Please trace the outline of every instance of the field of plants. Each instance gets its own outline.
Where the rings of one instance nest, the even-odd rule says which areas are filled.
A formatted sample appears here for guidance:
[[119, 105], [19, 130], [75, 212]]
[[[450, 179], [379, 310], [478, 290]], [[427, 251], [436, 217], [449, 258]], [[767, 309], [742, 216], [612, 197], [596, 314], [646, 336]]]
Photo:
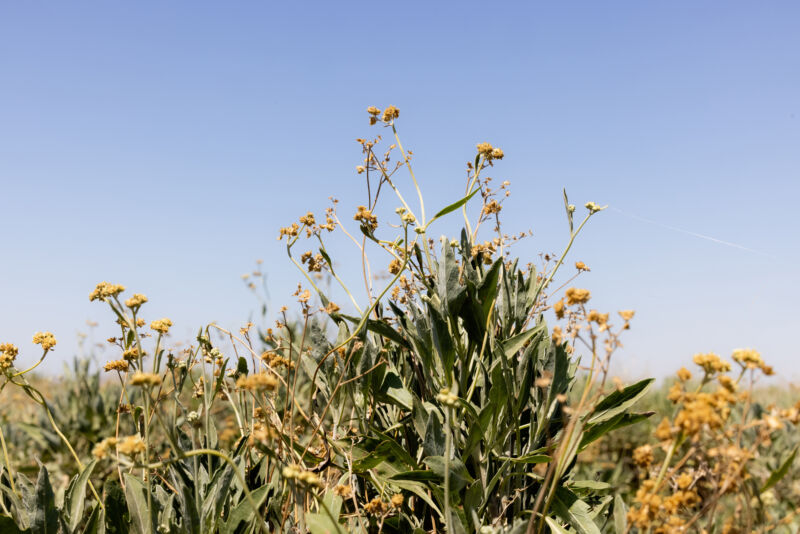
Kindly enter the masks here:
[[[488, 175], [506, 157], [502, 149], [482, 142], [467, 167], [463, 193], [446, 206], [426, 206], [410, 152], [397, 135], [398, 108], [366, 109], [373, 136], [357, 140], [362, 154], [355, 171], [363, 178], [369, 201], [354, 213], [339, 213], [336, 200], [324, 213], [306, 213], [278, 231], [300, 280], [292, 307], [282, 307], [274, 324], [264, 319], [230, 332], [213, 323], [202, 327], [190, 346], [175, 347], [170, 335], [172, 321], [149, 308], [145, 290], [102, 281], [87, 292], [118, 330], [107, 342], [113, 359], [76, 358], [63, 376], [45, 376], [37, 368], [58, 342], [50, 332], [36, 332], [37, 355], [17, 350], [23, 339], [0, 339], [0, 533], [63, 533], [480, 533], [794, 533], [800, 531], [800, 462], [795, 462], [800, 441], [800, 395], [793, 389], [770, 389], [772, 369], [755, 349], [739, 349], [728, 355], [698, 352], [662, 384], [649, 379], [624, 384], [609, 376], [609, 363], [635, 318], [634, 310], [597, 310], [579, 276], [590, 268], [569, 254], [582, 229], [605, 208], [593, 202], [571, 204], [565, 191], [563, 199], [568, 237], [560, 254], [515, 258], [513, 245], [528, 234], [505, 234], [500, 221], [510, 184], [493, 182]], [[449, 238], [431, 239], [431, 231], [442, 218], [457, 221], [462, 230]], [[332, 233], [342, 231], [357, 253], [329, 249]], [[348, 287], [357, 272], [364, 286]]]

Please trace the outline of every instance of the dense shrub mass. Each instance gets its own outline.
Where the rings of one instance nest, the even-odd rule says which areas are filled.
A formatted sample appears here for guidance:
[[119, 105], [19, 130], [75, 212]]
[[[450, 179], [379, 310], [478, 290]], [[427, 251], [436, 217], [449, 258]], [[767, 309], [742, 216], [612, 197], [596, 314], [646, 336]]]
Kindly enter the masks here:
[[[180, 349], [170, 343], [171, 319], [143, 320], [148, 298], [103, 281], [89, 295], [110, 310], [119, 332], [108, 341], [116, 355], [98, 370], [82, 359], [52, 387], [52, 379], [34, 377], [35, 368], [57, 344], [51, 332], [37, 333], [33, 340], [43, 348], [39, 362], [30, 362], [11, 342], [0, 345], [1, 428], [0, 531], [42, 533], [373, 532], [455, 533], [796, 532], [800, 525], [795, 516], [800, 487], [794, 478], [800, 403], [758, 401], [757, 378], [773, 372], [755, 350], [736, 350], [731, 363], [711, 353], [694, 356], [695, 372], [682, 368], [669, 389], [649, 393], [652, 378], [626, 385], [608, 378], [609, 362], [635, 314], [627, 309], [612, 315], [592, 308], [590, 290], [573, 286], [573, 280], [589, 268], [580, 261], [564, 276], [565, 259], [582, 228], [603, 207], [588, 201], [582, 219], [564, 193], [569, 236], [562, 253], [524, 263], [510, 255], [513, 243], [528, 236], [502, 233], [500, 216], [510, 183], [494, 186], [487, 174], [506, 154], [485, 142], [468, 165], [464, 195], [429, 217], [412, 165], [412, 153], [404, 149], [396, 130], [399, 109], [368, 107], [369, 124], [383, 127], [389, 138], [358, 139], [363, 158], [355, 171], [364, 178], [369, 200], [352, 215], [356, 232], [342, 224], [335, 201], [321, 216], [310, 211], [278, 232], [290, 259], [305, 277], [295, 293], [296, 312], [283, 308], [274, 327], [247, 325], [233, 333], [212, 323], [201, 330], [191, 346]], [[342, 266], [328, 247], [329, 233], [343, 231], [360, 253], [356, 264]], [[430, 228], [443, 218], [463, 216], [463, 230], [454, 238], [430, 239]], [[344, 282], [362, 273], [365, 298]]]

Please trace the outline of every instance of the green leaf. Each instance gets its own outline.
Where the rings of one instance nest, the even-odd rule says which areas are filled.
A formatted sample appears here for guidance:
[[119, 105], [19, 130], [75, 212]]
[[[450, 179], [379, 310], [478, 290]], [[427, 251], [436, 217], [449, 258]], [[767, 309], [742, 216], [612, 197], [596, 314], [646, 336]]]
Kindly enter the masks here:
[[516, 458], [508, 457], [498, 456], [498, 459], [503, 460], [508, 460], [513, 463], [520, 464], [534, 464], [547, 463], [552, 461], [552, 457], [548, 455], [535, 451], [527, 454]]
[[583, 450], [590, 444], [609, 432], [640, 422], [652, 416], [655, 412], [651, 412], [631, 414], [621, 413], [611, 419], [598, 423], [587, 425], [584, 431], [579, 448], [579, 452]]
[[569, 490], [563, 487], [557, 487], [553, 502], [553, 510], [561, 519], [570, 525], [580, 534], [601, 534], [601, 531], [591, 518], [589, 505], [580, 499], [573, 493]]
[[75, 532], [83, 517], [86, 491], [86, 487], [90, 476], [97, 462], [96, 458], [90, 462], [80, 473], [73, 478], [68, 487], [65, 494], [64, 507], [68, 513], [69, 521], [69, 527], [72, 532]]
[[563, 195], [565, 210], [567, 215], [569, 226], [571, 236], [573, 233], [573, 212], [569, 208], [569, 203], [567, 194], [565, 189], [563, 189]]
[[[376, 333], [382, 337], [393, 341], [403, 347], [409, 348], [410, 346], [407, 340], [404, 339], [402, 335], [393, 329], [387, 324], [380, 320], [368, 320], [366, 323], [366, 328], [371, 331]], [[361, 318], [340, 314], [340, 316], [356, 325], [361, 321]]]
[[402, 472], [389, 477], [390, 480], [403, 481], [416, 481], [420, 482], [437, 481], [442, 481], [442, 476], [430, 470], [412, 470], [410, 471]]
[[135, 532], [139, 534], [152, 534], [153, 530], [145, 493], [146, 489], [142, 481], [128, 473], [123, 473], [125, 481], [125, 495], [133, 526]]
[[560, 525], [554, 520], [549, 517], [545, 517], [545, 521], [551, 529], [554, 534], [571, 534]]
[[33, 515], [30, 527], [31, 534], [56, 534], [59, 526], [58, 522], [59, 516], [55, 503], [55, 496], [48, 475], [47, 469], [42, 465], [40, 469], [36, 484]]
[[598, 403], [589, 418], [588, 423], [598, 423], [612, 418], [628, 409], [645, 395], [647, 391], [655, 379], [649, 378], [638, 382], [619, 391], [615, 391]]
[[423, 444], [423, 449], [425, 456], [442, 456], [445, 451], [445, 436], [440, 419], [434, 411], [430, 412], [427, 422]]
[[500, 344], [507, 358], [510, 359], [520, 350], [524, 347], [527, 342], [536, 335], [544, 331], [546, 324], [543, 322], [533, 328], [502, 341]]
[[580, 491], [603, 492], [612, 489], [612, 486], [608, 483], [600, 481], [594, 480], [579, 480], [573, 482], [569, 484], [569, 488], [574, 491], [576, 490]]
[[379, 391], [379, 397], [383, 397], [392, 403], [406, 410], [411, 411], [413, 407], [413, 400], [412, 395], [403, 383], [399, 375], [392, 371], [386, 373]]
[[123, 491], [118, 481], [114, 480], [107, 480], [104, 485], [105, 529], [108, 534], [127, 534], [129, 531], [129, 513]]
[[[231, 512], [225, 528], [226, 534], [234, 534], [241, 522], [249, 521], [255, 517], [255, 511], [251, 506], [249, 501], [243, 494], [242, 500]], [[251, 496], [256, 506], [261, 507], [267, 498], [271, 485], [264, 485], [251, 492]]]
[[467, 202], [481, 189], [477, 188], [469, 194], [463, 198], [449, 205], [437, 212], [431, 220], [427, 223], [428, 225], [435, 220], [441, 217], [458, 209], [467, 203]]
[[[473, 482], [465, 466], [461, 460], [457, 458], [453, 458], [449, 460], [450, 483], [450, 488], [451, 492], [459, 492], [469, 483]], [[432, 456], [423, 460], [431, 469], [435, 473], [443, 479], [445, 471], [445, 458], [441, 456]]]
[[762, 493], [769, 489], [782, 479], [787, 473], [795, 459], [800, 446], [796, 446], [792, 452], [788, 457], [778, 468], [772, 472], [761, 490]]
[[320, 511], [317, 513], [309, 513], [305, 515], [306, 524], [312, 534], [344, 534], [344, 529], [340, 526], [339, 522], [342, 503], [342, 498], [332, 491], [328, 491], [320, 504]]
[[624, 534], [627, 530], [627, 507], [620, 494], [614, 496], [614, 503], [613, 514], [615, 530], [616, 534]]

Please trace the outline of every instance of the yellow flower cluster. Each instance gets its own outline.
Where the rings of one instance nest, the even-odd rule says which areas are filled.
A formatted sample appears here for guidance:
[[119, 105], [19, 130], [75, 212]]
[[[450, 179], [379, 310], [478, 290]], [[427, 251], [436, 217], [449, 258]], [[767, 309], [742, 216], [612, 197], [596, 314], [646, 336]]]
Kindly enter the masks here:
[[0, 345], [0, 370], [5, 370], [11, 367], [18, 354], [18, 348], [14, 345], [10, 343], [4, 343]]
[[365, 226], [374, 231], [378, 226], [377, 217], [371, 213], [371, 211], [365, 206], [361, 205], [357, 207], [357, 211], [353, 218], [355, 220], [361, 222]]
[[720, 429], [730, 414], [732, 405], [736, 403], [736, 396], [726, 388], [722, 387], [711, 393], [701, 392], [696, 393], [690, 392], [684, 393], [681, 399], [682, 407], [675, 418], [674, 423], [683, 433], [696, 439], [699, 432], [705, 428], [714, 429]]
[[90, 301], [112, 297], [121, 293], [125, 290], [124, 286], [117, 284], [112, 284], [104, 281], [96, 285], [98, 286], [90, 293]]
[[57, 342], [53, 334], [49, 332], [37, 332], [33, 337], [33, 343], [41, 346], [43, 350], [47, 351], [53, 348], [57, 343]]
[[686, 521], [679, 515], [681, 511], [692, 508], [700, 502], [700, 498], [696, 491], [677, 488], [669, 497], [663, 497], [657, 493], [654, 480], [645, 480], [636, 492], [635, 505], [628, 513], [628, 520], [630, 524], [644, 531], [651, 531], [655, 534], [668, 534], [685, 532]]
[[131, 378], [131, 385], [136, 386], [144, 386], [155, 387], [160, 385], [162, 381], [161, 377], [157, 374], [149, 373], [135, 372]]
[[316, 222], [313, 212], [307, 212], [306, 216], [302, 216], [298, 219], [300, 223], [306, 226], [314, 226]]
[[496, 238], [492, 241], [486, 241], [481, 244], [476, 244], [472, 247], [471, 254], [473, 258], [478, 258], [482, 260], [484, 264], [488, 265], [492, 263], [492, 258], [500, 244], [500, 238]]
[[489, 215], [498, 213], [502, 210], [502, 206], [494, 199], [484, 205], [483, 210], [484, 215]]
[[129, 362], [124, 359], [116, 360], [107, 362], [104, 366], [104, 370], [107, 372], [113, 371], [124, 372], [128, 371], [129, 367]]
[[137, 308], [148, 301], [147, 297], [142, 294], [134, 294], [133, 296], [125, 301], [125, 304], [128, 308], [133, 309]]
[[297, 236], [300, 226], [296, 223], [292, 223], [290, 226], [281, 228], [279, 234], [278, 240], [282, 240], [285, 235], [288, 238]]
[[609, 313], [600, 314], [597, 310], [592, 309], [594, 310], [590, 310], [586, 317], [587, 321], [596, 323], [599, 327], [599, 331], [602, 332], [608, 329], [609, 325], [608, 324]]
[[[139, 349], [136, 347], [132, 347], [125, 350], [122, 355], [124, 360], [130, 361], [138, 359], [140, 355]], [[142, 356], [146, 355], [142, 352]]]
[[121, 453], [131, 457], [135, 456], [146, 451], [146, 445], [139, 434], [125, 437], [117, 443], [117, 450]]
[[399, 117], [399, 109], [394, 106], [390, 105], [384, 110], [382, 120], [387, 123]]
[[766, 366], [759, 352], [752, 349], [735, 349], [732, 355], [732, 359], [742, 366], [750, 369], [754, 369], [758, 368], [763, 370]]
[[495, 159], [501, 159], [504, 157], [504, 153], [502, 149], [493, 147], [490, 143], [481, 143], [477, 145], [477, 149], [479, 154], [484, 156], [488, 161]]
[[717, 373], [722, 373], [730, 371], [731, 367], [729, 363], [723, 360], [715, 353], [698, 353], [693, 358], [694, 363], [702, 368], [706, 374], [711, 375]]
[[402, 267], [402, 263], [401, 261], [397, 259], [393, 259], [390, 263], [388, 267], [388, 271], [392, 274], [397, 274], [401, 271]]
[[565, 296], [567, 301], [567, 305], [571, 306], [579, 304], [584, 304], [590, 300], [591, 296], [590, 291], [586, 289], [581, 289], [572, 287], [565, 290]]
[[258, 373], [240, 377], [237, 381], [237, 387], [251, 391], [272, 391], [277, 387], [278, 381], [271, 373]]
[[369, 502], [364, 505], [364, 511], [368, 514], [378, 516], [385, 514], [389, 511], [389, 504], [383, 501], [382, 501], [380, 497], [375, 497]]
[[314, 255], [311, 251], [307, 251], [301, 255], [301, 263], [304, 264], [308, 263], [307, 267], [309, 272], [320, 272], [324, 265], [324, 259], [321, 253]]
[[285, 367], [289, 369], [294, 369], [294, 362], [284, 357], [273, 351], [267, 351], [261, 354], [260, 359], [266, 363], [274, 369], [281, 367]]
[[649, 467], [653, 461], [654, 457], [653, 453], [653, 449], [651, 445], [646, 444], [636, 448], [633, 452], [632, 458], [635, 464], [640, 467], [645, 468]]
[[91, 453], [97, 458], [101, 460], [107, 458], [111, 452], [115, 449], [118, 442], [118, 439], [115, 437], [108, 437], [96, 444]]
[[150, 327], [153, 330], [162, 334], [166, 334], [170, 328], [173, 324], [171, 320], [167, 318], [161, 318], [163, 319], [156, 320], [151, 322]]

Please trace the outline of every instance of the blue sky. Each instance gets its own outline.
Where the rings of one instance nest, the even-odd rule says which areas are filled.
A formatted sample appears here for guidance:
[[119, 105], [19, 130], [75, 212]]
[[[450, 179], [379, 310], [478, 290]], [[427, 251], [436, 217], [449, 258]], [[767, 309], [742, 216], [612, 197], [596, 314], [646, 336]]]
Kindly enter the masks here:
[[[36, 330], [52, 330], [60, 341], [49, 368], [76, 352], [76, 334], [88, 320], [99, 321], [98, 340], [110, 333], [111, 313], [87, 297], [98, 280], [120, 283], [149, 296], [146, 318], [172, 317], [176, 340], [189, 339], [199, 326], [213, 320], [230, 327], [241, 325], [258, 305], [239, 277], [263, 257], [273, 308], [289, 302], [298, 278], [276, 238], [278, 228], [310, 209], [321, 212], [334, 194], [344, 216], [364, 201], [363, 180], [353, 171], [361, 156], [354, 138], [371, 135], [364, 108], [397, 105], [402, 141], [416, 153], [416, 170], [429, 206], [446, 206], [463, 188], [464, 164], [483, 140], [505, 149], [506, 157], [492, 175], [511, 182], [512, 194], [503, 211], [507, 231], [532, 229], [535, 235], [515, 249], [524, 260], [561, 249], [566, 240], [561, 188], [579, 205], [591, 200], [614, 207], [595, 217], [570, 258], [585, 261], [593, 270], [579, 282], [593, 290], [594, 304], [602, 310], [636, 309], [638, 314], [614, 369], [625, 376], [671, 373], [701, 350], [728, 355], [733, 348], [753, 346], [786, 378], [800, 378], [792, 331], [797, 321], [799, 240], [796, 212], [800, 166], [800, 7], [794, 2], [567, 2], [483, 3], [177, 2], [2, 3], [0, 22], [0, 340], [19, 344], [25, 359], [36, 357], [29, 339]], [[756, 251], [746, 251], [672, 229], [706, 235]], [[353, 249], [342, 246], [342, 258], [358, 259]]]

